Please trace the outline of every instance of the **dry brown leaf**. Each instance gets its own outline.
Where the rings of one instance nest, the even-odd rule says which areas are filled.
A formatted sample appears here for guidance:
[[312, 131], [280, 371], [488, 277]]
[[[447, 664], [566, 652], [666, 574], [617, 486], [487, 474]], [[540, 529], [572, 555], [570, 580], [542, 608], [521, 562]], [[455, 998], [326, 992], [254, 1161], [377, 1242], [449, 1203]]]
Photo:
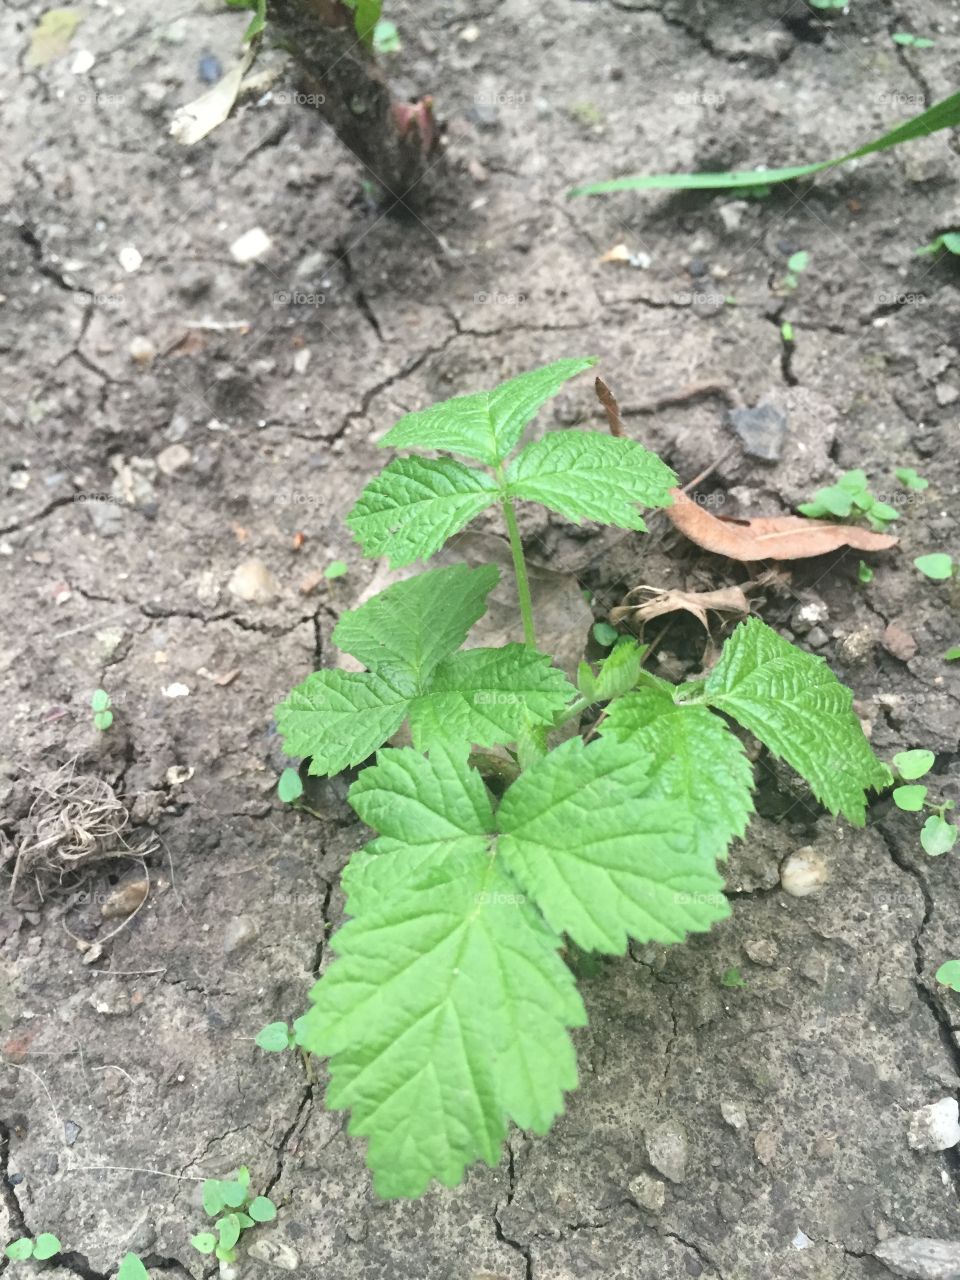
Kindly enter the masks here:
[[699, 620], [705, 629], [709, 631], [707, 610], [731, 614], [739, 618], [750, 616], [750, 604], [743, 589], [734, 585], [712, 591], [690, 592], [674, 589], [662, 589], [646, 586], [634, 588], [625, 599], [638, 592], [650, 592], [654, 597], [643, 604], [623, 604], [610, 612], [610, 622], [615, 625], [628, 615], [632, 614], [632, 621], [642, 623], [671, 612], [688, 611]]
[[675, 527], [703, 549], [741, 561], [790, 560], [819, 556], [847, 547], [866, 552], [885, 550], [897, 545], [898, 538], [851, 525], [834, 524], [798, 516], [756, 517], [741, 521], [718, 518], [689, 498], [680, 489], [672, 489], [673, 505], [663, 510]]

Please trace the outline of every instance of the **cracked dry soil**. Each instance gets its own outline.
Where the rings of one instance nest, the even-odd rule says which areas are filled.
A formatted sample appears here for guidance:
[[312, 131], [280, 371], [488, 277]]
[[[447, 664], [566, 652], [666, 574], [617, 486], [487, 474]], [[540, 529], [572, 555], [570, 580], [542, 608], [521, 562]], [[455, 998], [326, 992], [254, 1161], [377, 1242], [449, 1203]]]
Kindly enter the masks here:
[[[200, 1180], [245, 1164], [282, 1207], [277, 1224], [258, 1230], [294, 1254], [304, 1277], [541, 1280], [587, 1277], [857, 1280], [889, 1274], [871, 1252], [896, 1233], [959, 1239], [957, 1154], [916, 1154], [906, 1143], [910, 1110], [958, 1091], [960, 1005], [933, 982], [937, 965], [957, 953], [958, 857], [924, 858], [912, 819], [879, 802], [862, 833], [829, 820], [788, 773], [758, 759], [758, 816], [729, 864], [733, 918], [681, 949], [638, 948], [583, 980], [591, 1024], [578, 1038], [582, 1085], [548, 1138], [513, 1135], [501, 1165], [415, 1203], [376, 1202], [357, 1147], [293, 1058], [261, 1055], [251, 1039], [265, 1022], [298, 1013], [342, 909], [338, 872], [362, 839], [338, 779], [310, 791], [315, 816], [284, 811], [274, 797], [282, 756], [271, 719], [274, 703], [315, 665], [334, 662], [329, 631], [373, 574], [347, 539], [342, 517], [380, 462], [375, 440], [404, 411], [568, 354], [596, 353], [633, 432], [688, 478], [723, 457], [706, 488], [725, 514], [785, 511], [845, 467], [862, 466], [884, 497], [896, 465], [915, 466], [932, 484], [903, 505], [902, 541], [862, 587], [851, 555], [798, 565], [761, 612], [785, 631], [799, 599], [827, 605], [818, 649], [853, 688], [878, 753], [931, 746], [943, 795], [957, 797], [958, 676], [940, 657], [959, 637], [956, 590], [921, 579], [912, 556], [956, 546], [960, 313], [957, 265], [912, 252], [959, 220], [955, 138], [943, 134], [756, 203], [654, 196], [566, 202], [568, 183], [620, 173], [799, 162], [841, 153], [954, 90], [960, 47], [957, 3], [861, 1], [827, 24], [801, 0], [735, 6], [715, 0], [571, 0], [392, 7], [405, 44], [392, 69], [401, 93], [433, 92], [446, 125], [450, 169], [418, 216], [402, 220], [365, 201], [356, 163], [280, 86], [188, 152], [165, 134], [172, 108], [199, 94], [198, 58], [212, 51], [228, 66], [246, 19], [210, 4], [86, 5], [69, 54], [39, 70], [24, 61], [43, 3], [9, 0], [0, 13], [3, 237], [2, 681], [4, 834], [15, 843], [25, 824], [30, 777], [70, 759], [108, 780], [132, 808], [132, 839], [154, 834], [148, 901], [100, 951], [81, 948], [112, 931], [99, 906], [137, 863], [108, 863], [80, 884], [0, 887], [0, 1238], [52, 1229], [70, 1252], [44, 1269], [52, 1280], [108, 1275], [131, 1248], [159, 1275], [212, 1274], [187, 1241], [202, 1222]], [[602, 614], [637, 582], [705, 588], [740, 579], [738, 567], [698, 552], [655, 520], [647, 537], [579, 530], [527, 511], [523, 532], [533, 559], [576, 574]], [[728, 406], [766, 401], [789, 415], [786, 449], [773, 465], [731, 451]], [[822, 892], [797, 900], [778, 889], [779, 861], [812, 843], [831, 872]], [[238, 600], [227, 586], [238, 563], [258, 558], [273, 576], [267, 600]], [[556, 425], [597, 418], [586, 378], [546, 410]], [[676, 671], [695, 668], [704, 640], [681, 620], [662, 643]], [[274, 241], [262, 263], [238, 266], [228, 246], [255, 225]], [[115, 726], [96, 735], [87, 698], [101, 684], [114, 696]], [[811, 264], [791, 297], [777, 289], [790, 253], [805, 247]], [[652, 259], [644, 270], [598, 262], [618, 242]], [[336, 556], [350, 574], [304, 594], [299, 587]], [[883, 647], [891, 622], [917, 642], [907, 661]], [[891, 44], [896, 29], [936, 36], [922, 55]], [[70, 73], [76, 49], [95, 55], [91, 73]], [[135, 274], [117, 264], [124, 245], [144, 257]], [[134, 339], [152, 343], [153, 360], [131, 360]], [[792, 354], [779, 343], [784, 317], [797, 333]], [[735, 965], [747, 986], [720, 986]], [[246, 1259], [245, 1277], [276, 1268]]]

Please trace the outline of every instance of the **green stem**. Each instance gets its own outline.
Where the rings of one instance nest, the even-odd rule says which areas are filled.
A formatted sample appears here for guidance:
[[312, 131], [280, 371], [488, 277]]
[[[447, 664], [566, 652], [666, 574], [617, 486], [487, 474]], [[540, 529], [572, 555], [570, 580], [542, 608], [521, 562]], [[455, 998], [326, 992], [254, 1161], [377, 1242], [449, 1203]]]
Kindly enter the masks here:
[[536, 645], [531, 596], [523, 550], [513, 505], [510, 499], [504, 495], [502, 502], [503, 510], [511, 549], [516, 580], [518, 598], [526, 645], [535, 649]]

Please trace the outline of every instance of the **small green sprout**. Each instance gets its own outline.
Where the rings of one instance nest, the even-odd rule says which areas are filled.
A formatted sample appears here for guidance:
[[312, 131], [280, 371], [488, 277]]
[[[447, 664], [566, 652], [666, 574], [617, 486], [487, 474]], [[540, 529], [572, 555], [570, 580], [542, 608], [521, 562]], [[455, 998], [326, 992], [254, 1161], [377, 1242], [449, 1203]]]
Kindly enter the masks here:
[[925, 576], [934, 581], [941, 581], [949, 579], [953, 575], [954, 567], [951, 555], [943, 553], [930, 553], [914, 559], [914, 564]]
[[282, 1052], [295, 1046], [295, 1037], [285, 1021], [278, 1021], [265, 1025], [255, 1037], [255, 1042], [258, 1047], [266, 1052]]
[[865, 519], [873, 530], [883, 532], [900, 515], [895, 508], [876, 498], [870, 493], [866, 475], [861, 469], [844, 472], [835, 484], [817, 490], [810, 502], [800, 504], [797, 509], [802, 514], [811, 518]]
[[610, 647], [615, 644], [619, 637], [620, 633], [608, 622], [600, 621], [595, 623], [592, 629], [593, 636], [597, 643], [604, 647]]
[[780, 331], [782, 340], [785, 344], [793, 345], [795, 340], [793, 325], [788, 321], [784, 321], [781, 325]]
[[278, 781], [277, 789], [280, 800], [284, 803], [292, 803], [302, 796], [304, 788], [298, 770], [292, 767], [287, 767], [282, 772]]
[[944, 250], [954, 255], [960, 255], [960, 232], [947, 232], [939, 235], [929, 244], [919, 247], [916, 251], [917, 255], [933, 254]]
[[[927, 805], [928, 786], [916, 782], [930, 772], [935, 762], [935, 753], [926, 749], [915, 749], [899, 753], [893, 757], [893, 766], [903, 783], [894, 788], [892, 797], [896, 806], [905, 812], [921, 812]], [[921, 831], [921, 845], [929, 856], [936, 857], [949, 852], [954, 846], [958, 837], [957, 827], [945, 820], [944, 814], [954, 807], [953, 801], [946, 801], [938, 806], [929, 806], [935, 810], [926, 820]]]
[[934, 47], [935, 41], [927, 37], [917, 36], [911, 33], [897, 32], [892, 35], [893, 42], [904, 47], [909, 47], [917, 49], [924, 49]]
[[113, 722], [112, 702], [109, 694], [105, 690], [97, 688], [93, 693], [90, 702], [93, 713], [94, 726], [101, 731], [107, 731]]
[[792, 254], [789, 258], [787, 264], [787, 274], [781, 282], [781, 288], [791, 292], [799, 286], [799, 275], [805, 271], [809, 264], [809, 252], [802, 250]]
[[732, 966], [725, 971], [721, 977], [720, 982], [723, 987], [730, 989], [746, 988], [747, 983], [736, 966]]
[[936, 974], [936, 981], [960, 993], [960, 960], [950, 960], [941, 965]]
[[324, 578], [328, 580], [336, 579], [347, 574], [348, 570], [348, 565], [342, 560], [333, 560], [324, 571]]
[[128, 1252], [121, 1261], [117, 1275], [117, 1280], [149, 1280], [149, 1275], [145, 1266], [139, 1257], [132, 1252]]
[[276, 1207], [268, 1197], [251, 1195], [249, 1170], [242, 1166], [234, 1179], [209, 1179], [203, 1182], [202, 1197], [203, 1207], [208, 1216], [215, 1218], [216, 1235], [208, 1231], [200, 1232], [191, 1237], [191, 1242], [196, 1250], [204, 1255], [214, 1254], [219, 1261], [229, 1263], [236, 1262], [236, 1246], [242, 1233], [259, 1222], [273, 1221], [277, 1213]]
[[908, 467], [896, 468], [895, 475], [899, 482], [906, 488], [916, 491], [925, 491], [929, 486], [929, 480], [919, 476], [915, 469]]
[[62, 1246], [60, 1240], [54, 1235], [50, 1233], [41, 1233], [36, 1238], [24, 1237], [11, 1242], [6, 1246], [5, 1255], [8, 1259], [15, 1261], [27, 1260], [31, 1257], [39, 1261], [47, 1260], [62, 1252]]
[[398, 53], [402, 48], [398, 30], [395, 24], [390, 20], [381, 18], [376, 24], [373, 35], [373, 48], [376, 53], [382, 55]]
[[960, 660], [960, 646], [952, 646], [944, 655], [944, 660], [949, 661], [953, 661]]
[[867, 584], [873, 581], [875, 575], [873, 569], [862, 560], [860, 560], [858, 566], [858, 581], [862, 584]]
[[933, 857], [940, 856], [952, 850], [958, 838], [958, 832], [955, 826], [945, 820], [941, 813], [935, 813], [928, 817], [921, 831], [921, 844], [927, 854]]

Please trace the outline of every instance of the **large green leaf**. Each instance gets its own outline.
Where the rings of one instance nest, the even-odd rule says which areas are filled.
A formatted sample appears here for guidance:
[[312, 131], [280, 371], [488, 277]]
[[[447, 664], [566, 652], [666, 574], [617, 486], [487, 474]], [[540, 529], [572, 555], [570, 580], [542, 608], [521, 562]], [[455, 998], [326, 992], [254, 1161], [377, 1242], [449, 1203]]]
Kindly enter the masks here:
[[578, 523], [585, 518], [640, 531], [646, 528], [636, 506], [663, 507], [671, 505], [670, 489], [678, 482], [674, 473], [656, 456], [633, 441], [583, 429], [550, 433], [525, 448], [511, 463], [507, 473], [507, 494], [513, 498], [537, 501]]
[[691, 931], [702, 931], [729, 914], [721, 879], [712, 860], [705, 858], [699, 847], [693, 816], [657, 792], [651, 758], [641, 756], [633, 745], [606, 738], [586, 746], [575, 737], [529, 768], [507, 791], [498, 813], [500, 856], [557, 931], [568, 933], [583, 949], [620, 954], [625, 950], [628, 934], [642, 941], [679, 942]]
[[515, 446], [523, 430], [539, 409], [568, 379], [596, 364], [595, 358], [561, 360], [506, 381], [492, 390], [457, 397], [406, 415], [380, 441], [381, 446], [400, 448], [412, 447], [446, 451], [477, 459], [493, 466], [498, 465]]
[[815, 795], [832, 814], [842, 813], [853, 825], [864, 826], [867, 789], [881, 790], [893, 780], [888, 768], [875, 758], [852, 709], [852, 693], [836, 679], [824, 660], [793, 646], [760, 620], [754, 617], [739, 625], [724, 646], [721, 657], [706, 681], [705, 692], [709, 704], [729, 714], [802, 775]]
[[285, 753], [292, 757], [310, 757], [309, 774], [332, 775], [364, 760], [401, 727], [416, 691], [410, 679], [392, 680], [370, 672], [356, 673], [327, 669], [314, 672], [292, 690], [276, 711], [277, 729], [283, 739]]
[[356, 609], [343, 614], [332, 634], [333, 642], [342, 650], [353, 655], [371, 669], [384, 674], [393, 670], [406, 670], [420, 686], [441, 660], [460, 648], [473, 624], [485, 613], [487, 596], [499, 579], [499, 569], [489, 564], [472, 570], [464, 564], [425, 572], [387, 588]]
[[499, 488], [487, 474], [451, 459], [430, 459], [411, 457], [395, 459], [365, 487], [345, 521], [368, 556], [388, 555], [394, 568], [431, 556], [454, 534], [499, 497]]
[[812, 175], [902, 143], [928, 136], [934, 132], [960, 124], [960, 93], [956, 93], [887, 133], [840, 157], [820, 162], [777, 169], [724, 173], [637, 175], [577, 186], [568, 192], [568, 196], [597, 195], [627, 190], [691, 190], [753, 188], [768, 186]]
[[653, 757], [650, 796], [665, 800], [692, 817], [698, 849], [706, 860], [725, 859], [731, 838], [744, 836], [752, 809], [753, 772], [741, 744], [720, 718], [704, 706], [677, 704], [667, 692], [657, 688], [644, 688], [613, 701], [600, 732]]
[[[497, 1163], [509, 1118], [524, 1128], [544, 1133], [563, 1106], [563, 1092], [577, 1086], [575, 1058], [566, 1027], [582, 1025], [586, 1017], [571, 975], [557, 955], [560, 939], [546, 925], [479, 836], [453, 825], [447, 847], [436, 825], [432, 850], [402, 847], [412, 809], [391, 827], [394, 852], [366, 859], [360, 892], [351, 889], [351, 909], [364, 909], [331, 940], [338, 957], [311, 992], [312, 1008], [295, 1026], [298, 1042], [312, 1053], [331, 1056], [328, 1105], [352, 1110], [349, 1133], [369, 1138], [368, 1157], [381, 1196], [417, 1196], [435, 1179], [454, 1186], [473, 1159]], [[466, 761], [438, 751], [428, 760], [413, 753], [382, 752], [368, 787], [353, 797], [363, 812], [372, 793], [390, 794], [399, 780], [401, 809], [422, 790], [424, 797], [438, 796], [462, 826], [473, 827], [478, 814]], [[389, 864], [398, 857], [418, 860], [406, 883], [398, 882]], [[432, 825], [437, 815], [427, 800], [423, 820]]]

